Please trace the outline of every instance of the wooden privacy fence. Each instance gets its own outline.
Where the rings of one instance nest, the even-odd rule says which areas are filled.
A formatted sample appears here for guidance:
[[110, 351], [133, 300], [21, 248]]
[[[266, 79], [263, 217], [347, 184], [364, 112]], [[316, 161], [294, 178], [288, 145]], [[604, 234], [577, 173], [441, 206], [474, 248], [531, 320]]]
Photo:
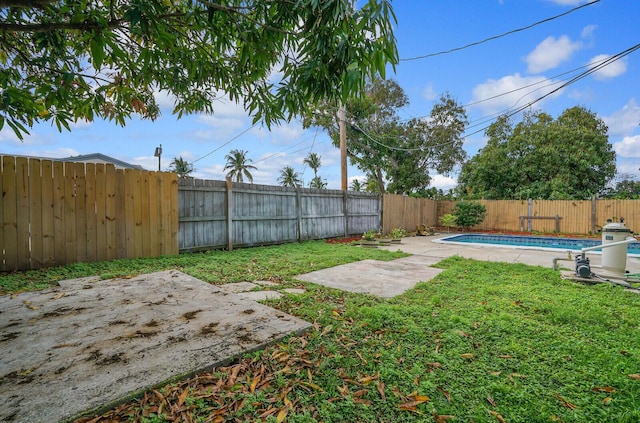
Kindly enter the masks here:
[[[559, 217], [559, 232], [581, 234], [596, 233], [610, 219], [616, 222], [622, 217], [629, 228], [640, 233], [640, 200], [627, 200], [593, 199], [584, 201], [574, 200], [479, 200], [487, 209], [487, 215], [484, 221], [473, 228], [480, 230], [500, 230], [517, 231], [521, 230], [520, 216], [524, 216], [524, 231], [554, 232], [556, 223], [555, 216]], [[455, 206], [456, 201], [437, 201], [437, 217], [451, 212]], [[531, 215], [534, 219], [525, 219]], [[546, 217], [542, 219], [534, 217]]]
[[249, 246], [273, 244], [304, 240], [346, 236], [363, 232], [380, 226], [381, 204], [378, 194], [283, 187], [187, 178], [179, 181], [178, 198], [179, 220], [179, 251], [189, 251], [213, 248], [231, 248], [235, 246]]
[[403, 228], [410, 232], [415, 230], [417, 225], [433, 226], [437, 225], [437, 203], [435, 200], [423, 198], [416, 198], [393, 194], [385, 194], [383, 197], [383, 224], [382, 222], [383, 233], [388, 233], [395, 228]]
[[74, 163], [2, 155], [0, 184], [2, 193], [0, 208], [0, 269], [4, 271], [34, 269], [78, 262], [88, 262], [124, 258], [147, 257], [177, 253], [178, 214], [177, 209], [177, 177], [175, 173], [150, 172], [133, 169], [117, 170], [112, 164]]

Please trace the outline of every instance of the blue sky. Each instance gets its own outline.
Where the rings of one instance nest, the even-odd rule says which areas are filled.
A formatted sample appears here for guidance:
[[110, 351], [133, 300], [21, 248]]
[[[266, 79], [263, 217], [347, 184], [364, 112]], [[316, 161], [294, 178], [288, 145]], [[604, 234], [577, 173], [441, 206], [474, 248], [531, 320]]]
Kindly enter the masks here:
[[[396, 36], [401, 62], [389, 77], [397, 80], [410, 99], [410, 105], [402, 110], [402, 118], [427, 116], [440, 94], [446, 91], [466, 106], [471, 126], [464, 147], [471, 157], [486, 143], [483, 132], [473, 133], [487, 126], [496, 115], [540, 97], [559, 86], [562, 80], [577, 75], [590, 65], [640, 44], [640, 3], [635, 0], [603, 0], [558, 18], [510, 35], [450, 53], [414, 60], [409, 59], [452, 49], [515, 30], [564, 13], [590, 1], [572, 0], [451, 0], [446, 1], [396, 0], [392, 2], [397, 18]], [[303, 165], [303, 159], [311, 151], [318, 153], [323, 164], [318, 173], [334, 190], [340, 187], [339, 153], [324, 132], [316, 129], [303, 130], [300, 122], [294, 121], [268, 130], [259, 125], [252, 128], [251, 120], [240, 106], [221, 100], [214, 115], [191, 115], [178, 120], [171, 113], [171, 99], [161, 93], [157, 95], [164, 113], [155, 122], [133, 119], [123, 128], [102, 121], [75, 124], [70, 132], [59, 132], [47, 123], [35, 126], [23, 142], [19, 141], [7, 127], [0, 131], [0, 153], [58, 158], [81, 154], [102, 153], [153, 170], [157, 170], [158, 160], [153, 154], [156, 146], [163, 145], [161, 169], [166, 170], [174, 157], [181, 156], [195, 165], [195, 178], [224, 179], [225, 156], [231, 149], [245, 149], [257, 168], [253, 173], [255, 184], [277, 184], [279, 170], [289, 164], [302, 175], [305, 185], [314, 177], [312, 171]], [[578, 105], [587, 107], [598, 115], [609, 126], [609, 140], [616, 152], [619, 174], [640, 178], [640, 49], [533, 105], [555, 117], [565, 109]], [[456, 176], [433, 175], [432, 185], [444, 189], [453, 188]], [[350, 166], [348, 178], [364, 178], [360, 171]]]

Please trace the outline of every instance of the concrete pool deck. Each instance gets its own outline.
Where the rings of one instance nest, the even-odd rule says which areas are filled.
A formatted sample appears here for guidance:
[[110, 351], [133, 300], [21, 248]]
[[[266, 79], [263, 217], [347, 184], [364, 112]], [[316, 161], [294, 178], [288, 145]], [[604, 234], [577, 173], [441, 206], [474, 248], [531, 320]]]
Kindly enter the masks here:
[[[432, 241], [456, 235], [452, 233], [444, 233], [433, 236], [403, 238], [402, 243], [389, 246], [380, 247], [392, 251], [402, 251], [410, 254], [439, 259], [443, 259], [455, 255], [479, 260], [512, 263], [519, 263], [552, 268], [552, 261], [554, 257], [568, 257], [566, 250], [546, 251], [521, 247], [464, 245], [457, 244], [437, 243]], [[631, 273], [640, 273], [640, 258], [630, 257], [627, 261], [627, 270]], [[601, 265], [601, 254], [587, 254], [593, 267]], [[561, 261], [559, 266], [569, 269], [573, 269], [572, 262]], [[576, 253], [572, 252], [572, 258]]]
[[[554, 251], [546, 251], [513, 247], [497, 247], [486, 245], [465, 245], [433, 242], [454, 234], [441, 234], [433, 236], [420, 236], [403, 238], [402, 243], [378, 247], [390, 251], [402, 251], [413, 255], [412, 256], [390, 261], [365, 260], [320, 270], [297, 276], [297, 279], [351, 292], [369, 294], [385, 298], [389, 298], [399, 295], [412, 288], [419, 282], [429, 281], [443, 270], [430, 267], [443, 259], [457, 255], [462, 257], [485, 261], [516, 263], [552, 268], [554, 257], [568, 258], [568, 253], [562, 250]], [[628, 258], [627, 269], [630, 273], [640, 273], [640, 258]], [[563, 274], [573, 274], [574, 265], [573, 261], [559, 261], [559, 268], [572, 271]], [[601, 255], [590, 253], [589, 257], [595, 272], [601, 263]], [[586, 282], [596, 283], [596, 278]]]

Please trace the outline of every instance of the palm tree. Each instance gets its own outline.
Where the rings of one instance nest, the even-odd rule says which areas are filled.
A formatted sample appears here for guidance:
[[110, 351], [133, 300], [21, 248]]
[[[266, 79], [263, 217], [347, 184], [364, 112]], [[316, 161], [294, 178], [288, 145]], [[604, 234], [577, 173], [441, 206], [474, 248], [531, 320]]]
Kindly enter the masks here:
[[229, 170], [226, 176], [237, 182], [243, 182], [245, 176], [249, 182], [253, 182], [253, 177], [249, 171], [249, 169], [257, 170], [257, 167], [251, 165], [252, 159], [247, 158], [248, 151], [235, 149], [225, 156], [226, 164], [223, 170], [225, 171]]
[[307, 157], [303, 160], [303, 163], [307, 164], [313, 171], [314, 173], [314, 177], [317, 177], [317, 171], [318, 169], [321, 165], [321, 157], [316, 153], [310, 152]]
[[325, 189], [327, 185], [327, 182], [322, 180], [322, 178], [318, 176], [314, 176], [310, 182], [309, 183], [309, 188], [321, 189]]
[[360, 192], [362, 189], [362, 185], [358, 179], [353, 179], [355, 180], [352, 180], [350, 188], [353, 191]]
[[184, 178], [189, 176], [195, 170], [194, 165], [185, 160], [180, 156], [175, 158], [174, 158], [172, 162], [170, 163], [169, 170], [173, 172], [177, 173], [179, 178]]
[[280, 171], [280, 175], [278, 181], [282, 186], [289, 187], [299, 187], [301, 184], [301, 180], [299, 174], [290, 166], [286, 166]]

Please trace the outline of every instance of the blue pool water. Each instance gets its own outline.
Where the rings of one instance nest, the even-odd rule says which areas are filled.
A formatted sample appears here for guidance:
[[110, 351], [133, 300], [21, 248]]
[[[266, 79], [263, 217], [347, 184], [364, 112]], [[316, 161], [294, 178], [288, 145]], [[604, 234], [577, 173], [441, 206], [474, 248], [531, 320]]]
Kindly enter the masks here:
[[[601, 245], [601, 240], [585, 239], [576, 239], [547, 237], [525, 236], [499, 235], [477, 234], [464, 234], [443, 238], [439, 241], [446, 243], [457, 243], [484, 244], [496, 246], [509, 246], [524, 247], [540, 249], [551, 249], [580, 251], [583, 248]], [[628, 254], [640, 256], [640, 242], [633, 242], [628, 245]]]

